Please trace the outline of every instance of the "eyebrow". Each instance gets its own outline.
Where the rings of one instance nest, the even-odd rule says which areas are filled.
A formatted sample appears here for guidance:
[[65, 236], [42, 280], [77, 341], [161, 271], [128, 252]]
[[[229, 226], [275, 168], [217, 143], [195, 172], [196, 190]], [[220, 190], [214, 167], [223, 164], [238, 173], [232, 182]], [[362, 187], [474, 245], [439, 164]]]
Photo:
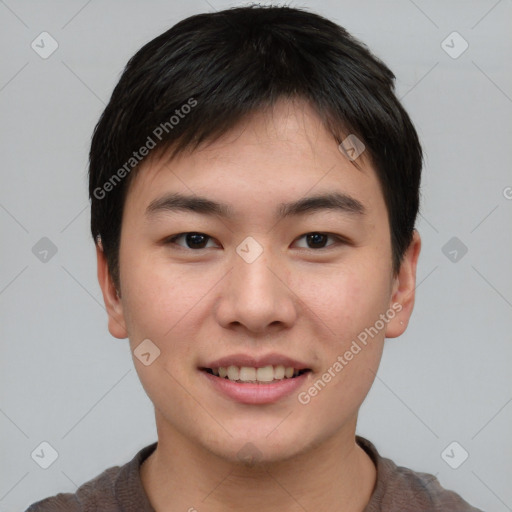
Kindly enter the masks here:
[[[364, 215], [367, 211], [360, 201], [345, 193], [331, 192], [302, 198], [294, 202], [280, 204], [276, 211], [275, 217], [279, 220], [289, 217], [324, 211], [336, 211], [351, 215]], [[190, 196], [177, 193], [172, 193], [153, 200], [148, 206], [145, 213], [147, 217], [152, 217], [159, 213], [181, 211], [190, 212], [227, 219], [235, 217], [234, 212], [229, 205], [211, 200], [207, 198], [195, 195]]]

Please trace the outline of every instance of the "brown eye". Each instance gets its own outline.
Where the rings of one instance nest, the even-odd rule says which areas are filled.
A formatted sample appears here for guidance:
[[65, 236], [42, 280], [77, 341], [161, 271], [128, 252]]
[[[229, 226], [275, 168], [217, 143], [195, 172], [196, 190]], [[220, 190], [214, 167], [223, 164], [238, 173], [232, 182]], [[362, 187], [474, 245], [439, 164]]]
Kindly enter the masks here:
[[307, 244], [308, 243], [313, 248], [323, 248], [327, 242], [328, 236], [322, 233], [314, 233], [306, 235]]
[[[321, 249], [329, 247], [336, 244], [336, 242], [341, 242], [341, 238], [337, 236], [325, 233], [317, 232], [313, 232], [302, 235], [298, 240], [305, 239], [306, 241], [306, 247], [300, 246], [301, 248], [314, 249]], [[333, 239], [334, 243], [327, 244], [328, 239]]]
[[[194, 249], [204, 249], [211, 237], [203, 233], [195, 232], [188, 232], [179, 234], [167, 240], [167, 243], [175, 244], [185, 248]], [[184, 246], [176, 241], [182, 239], [184, 239], [186, 245]]]

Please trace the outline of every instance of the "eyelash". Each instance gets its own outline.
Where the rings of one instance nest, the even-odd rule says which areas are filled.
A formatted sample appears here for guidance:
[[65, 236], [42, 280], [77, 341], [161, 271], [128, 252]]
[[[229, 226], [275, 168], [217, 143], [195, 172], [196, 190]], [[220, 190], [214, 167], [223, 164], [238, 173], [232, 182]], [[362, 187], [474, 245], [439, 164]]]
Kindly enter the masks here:
[[[338, 235], [322, 232], [316, 232], [307, 232], [296, 239], [296, 240], [300, 240], [308, 235], [321, 235], [326, 236], [335, 240], [335, 243], [328, 245], [324, 247], [316, 248], [305, 248], [303, 247], [299, 249], [311, 250], [316, 251], [327, 250], [332, 247], [340, 244], [345, 245], [349, 243], [346, 239]], [[198, 232], [184, 232], [172, 236], [166, 239], [164, 242], [165, 245], [176, 245], [182, 249], [189, 250], [196, 252], [206, 249], [206, 247], [197, 249], [192, 248], [188, 247], [183, 247], [175, 242], [180, 238], [190, 234], [199, 235], [205, 236], [209, 240], [205, 243], [214, 238], [204, 233]]]

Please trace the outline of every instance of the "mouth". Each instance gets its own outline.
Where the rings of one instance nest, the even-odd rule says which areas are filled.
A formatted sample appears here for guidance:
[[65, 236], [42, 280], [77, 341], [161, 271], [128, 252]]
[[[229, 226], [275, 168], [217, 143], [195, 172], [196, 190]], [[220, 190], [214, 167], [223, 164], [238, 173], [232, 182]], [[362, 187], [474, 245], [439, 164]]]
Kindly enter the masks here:
[[306, 385], [314, 369], [305, 364], [282, 354], [271, 353], [257, 357], [249, 354], [238, 353], [223, 357], [216, 360], [205, 362], [198, 367], [199, 373], [204, 376], [204, 381], [211, 391], [225, 399], [244, 404], [256, 405], [275, 404], [283, 400], [287, 400], [300, 389]]
[[278, 383], [287, 380], [297, 378], [312, 371], [308, 368], [296, 368], [292, 366], [285, 366], [280, 364], [278, 365], [268, 365], [259, 367], [245, 366], [237, 366], [233, 365], [208, 368], [204, 367], [199, 369], [215, 377], [237, 383], [242, 384], [259, 384], [266, 385]]

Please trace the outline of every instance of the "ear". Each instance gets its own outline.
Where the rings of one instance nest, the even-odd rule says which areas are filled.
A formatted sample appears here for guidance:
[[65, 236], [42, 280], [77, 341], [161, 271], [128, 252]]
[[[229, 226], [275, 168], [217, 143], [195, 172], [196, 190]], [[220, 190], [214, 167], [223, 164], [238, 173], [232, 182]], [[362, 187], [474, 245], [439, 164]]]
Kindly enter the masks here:
[[416, 272], [417, 264], [421, 248], [421, 239], [417, 230], [414, 230], [412, 240], [404, 255], [398, 274], [394, 278], [390, 306], [397, 314], [387, 323], [386, 334], [386, 338], [392, 338], [400, 336], [406, 329], [413, 310], [415, 299], [416, 277]]
[[96, 243], [97, 263], [97, 275], [99, 284], [101, 288], [106, 309], [108, 316], [108, 329], [112, 336], [121, 339], [127, 338], [127, 331], [123, 311], [122, 302], [111, 277], [101, 243], [101, 239]]

